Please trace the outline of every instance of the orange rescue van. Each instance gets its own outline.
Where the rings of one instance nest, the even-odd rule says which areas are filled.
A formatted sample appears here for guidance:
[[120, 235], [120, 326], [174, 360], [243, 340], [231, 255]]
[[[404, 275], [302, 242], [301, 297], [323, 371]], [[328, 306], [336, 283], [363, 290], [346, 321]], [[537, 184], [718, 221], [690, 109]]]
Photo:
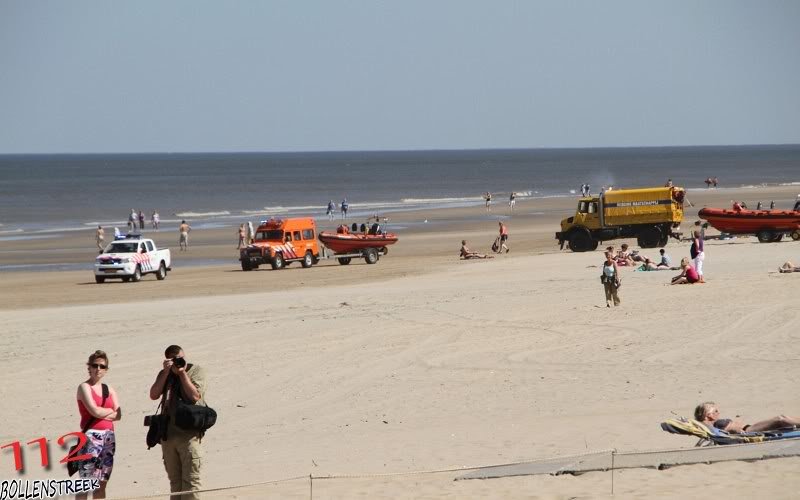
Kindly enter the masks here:
[[278, 219], [272, 218], [266, 221], [262, 221], [255, 232], [254, 241], [246, 247], [240, 250], [240, 258], [242, 270], [247, 271], [258, 268], [261, 264], [270, 264], [273, 269], [281, 269], [290, 263], [298, 261], [305, 269], [319, 262], [320, 249], [317, 239], [315, 219], [311, 218], [298, 218]]

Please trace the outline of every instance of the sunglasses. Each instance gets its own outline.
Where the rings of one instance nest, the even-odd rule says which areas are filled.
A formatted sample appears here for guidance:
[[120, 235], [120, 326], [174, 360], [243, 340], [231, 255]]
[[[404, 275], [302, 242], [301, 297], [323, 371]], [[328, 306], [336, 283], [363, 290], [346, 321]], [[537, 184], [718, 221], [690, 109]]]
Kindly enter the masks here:
[[92, 367], [90, 368], [99, 369], [105, 370], [109, 367], [106, 365], [95, 363], [93, 363], [88, 366]]

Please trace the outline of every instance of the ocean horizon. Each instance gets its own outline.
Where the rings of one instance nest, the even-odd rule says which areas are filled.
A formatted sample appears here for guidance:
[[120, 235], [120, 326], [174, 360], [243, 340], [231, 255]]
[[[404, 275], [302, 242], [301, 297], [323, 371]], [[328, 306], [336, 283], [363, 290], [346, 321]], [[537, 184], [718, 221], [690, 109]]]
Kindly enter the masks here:
[[54, 232], [87, 230], [98, 225], [124, 227], [131, 208], [143, 211], [149, 224], [151, 211], [157, 210], [165, 227], [185, 219], [202, 227], [226, 226], [272, 217], [305, 215], [323, 218], [329, 199], [338, 205], [346, 197], [353, 217], [404, 210], [480, 205], [484, 191], [492, 192], [495, 203], [504, 203], [513, 190], [519, 199], [572, 196], [587, 182], [595, 193], [604, 185], [619, 188], [661, 185], [668, 179], [685, 188], [705, 188], [704, 179], [717, 176], [720, 189], [777, 185], [800, 185], [800, 145], [760, 145], [614, 148], [305, 152], [267, 153], [170, 153], [0, 155], [0, 239], [42, 237]]

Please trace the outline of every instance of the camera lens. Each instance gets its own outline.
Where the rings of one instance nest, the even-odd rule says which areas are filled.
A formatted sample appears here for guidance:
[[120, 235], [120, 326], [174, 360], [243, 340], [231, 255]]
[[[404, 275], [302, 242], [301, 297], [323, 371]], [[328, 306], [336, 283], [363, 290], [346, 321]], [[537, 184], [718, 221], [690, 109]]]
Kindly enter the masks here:
[[177, 357], [179, 358], [174, 358], [173, 362], [176, 367], [181, 368], [185, 367], [186, 363], [185, 359], [181, 357]]

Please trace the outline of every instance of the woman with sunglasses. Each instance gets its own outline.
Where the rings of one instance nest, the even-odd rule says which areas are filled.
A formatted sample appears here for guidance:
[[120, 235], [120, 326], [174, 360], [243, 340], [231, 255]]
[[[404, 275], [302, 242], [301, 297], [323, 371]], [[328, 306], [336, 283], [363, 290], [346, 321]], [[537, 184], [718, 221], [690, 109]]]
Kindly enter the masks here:
[[[89, 358], [87, 363], [89, 378], [79, 385], [77, 393], [78, 406], [81, 419], [81, 429], [85, 431], [87, 442], [79, 454], [89, 454], [90, 458], [80, 462], [78, 469], [80, 477], [84, 479], [98, 479], [101, 487], [93, 492], [93, 499], [105, 498], [106, 487], [112, 471], [115, 448], [114, 426], [113, 421], [122, 419], [116, 392], [112, 388], [101, 382], [108, 370], [108, 357], [104, 351], [96, 350]], [[87, 499], [89, 494], [78, 494], [75, 499]]]

